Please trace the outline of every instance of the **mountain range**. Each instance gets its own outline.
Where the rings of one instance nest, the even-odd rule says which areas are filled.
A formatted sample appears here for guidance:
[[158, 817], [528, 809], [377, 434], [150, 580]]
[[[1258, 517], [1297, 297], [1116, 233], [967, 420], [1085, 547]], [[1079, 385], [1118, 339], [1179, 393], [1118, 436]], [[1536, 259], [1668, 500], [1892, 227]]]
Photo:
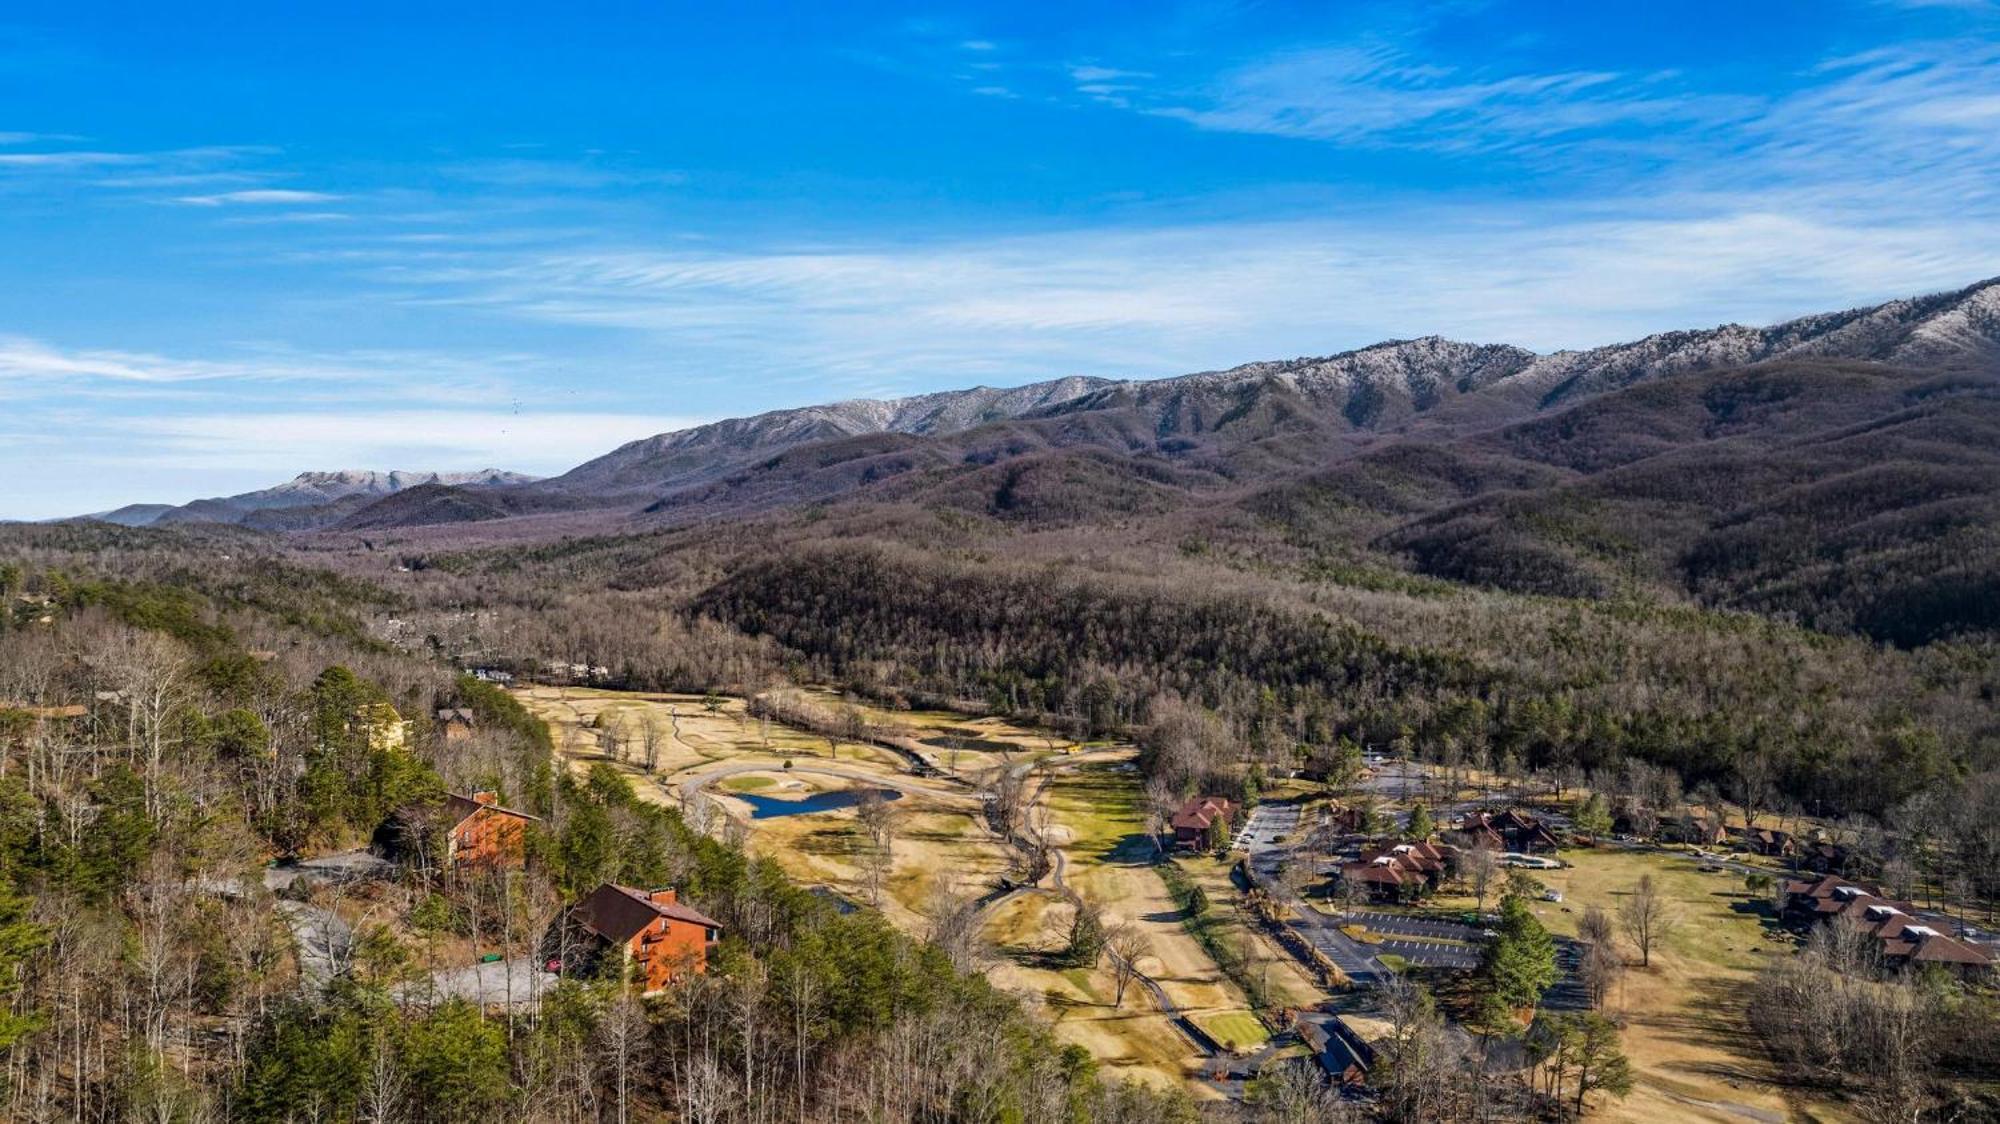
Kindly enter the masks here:
[[201, 499], [183, 505], [134, 504], [84, 517], [131, 527], [181, 523], [217, 523], [249, 526], [269, 530], [288, 530], [328, 524], [379, 499], [421, 486], [457, 487], [461, 486], [506, 487], [533, 483], [534, 477], [491, 468], [472, 472], [344, 471], [304, 471], [290, 481], [264, 489], [232, 496]]
[[1752, 328], [1735, 325], [1654, 335], [1630, 343], [1550, 354], [1429, 337], [1156, 380], [1057, 379], [1012, 389], [974, 388], [886, 401], [850, 401], [728, 420], [635, 441], [547, 480], [505, 474], [309, 474], [272, 490], [164, 510], [124, 509], [99, 517], [129, 523], [226, 522], [270, 530], [395, 534], [426, 542], [614, 534], [801, 513], [905, 512], [974, 520], [1019, 533], [1085, 527], [1168, 541], [1239, 540], [1243, 548], [1540, 594], [1603, 598], [1642, 588], [1912, 644], [2000, 625], [2000, 420], [2000, 279], [1945, 293]]

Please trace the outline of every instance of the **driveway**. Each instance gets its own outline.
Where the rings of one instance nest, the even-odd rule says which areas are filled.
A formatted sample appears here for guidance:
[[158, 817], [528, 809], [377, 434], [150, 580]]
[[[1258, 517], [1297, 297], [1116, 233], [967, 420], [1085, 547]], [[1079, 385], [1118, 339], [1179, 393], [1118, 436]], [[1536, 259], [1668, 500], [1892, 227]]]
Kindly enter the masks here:
[[330, 885], [392, 877], [395, 869], [393, 863], [367, 850], [355, 850], [327, 855], [312, 859], [266, 867], [263, 876], [264, 886], [274, 892], [288, 888], [297, 883]]
[[[354, 938], [349, 923], [331, 911], [300, 901], [280, 899], [274, 907], [291, 932], [296, 946], [301, 986], [309, 990], [320, 990], [348, 968]], [[393, 864], [365, 850], [339, 853], [296, 863], [264, 868], [263, 881], [266, 888], [275, 892], [297, 886], [341, 884], [386, 876], [393, 871]]]
[[538, 957], [518, 957], [513, 959], [480, 963], [461, 968], [443, 970], [433, 974], [427, 987], [422, 984], [406, 985], [396, 993], [403, 1002], [441, 1002], [460, 997], [483, 1007], [534, 1007], [542, 996], [556, 986], [561, 977], [542, 969]]
[[1275, 842], [1278, 836], [1292, 836], [1298, 828], [1300, 809], [1293, 804], [1262, 804], [1253, 810], [1239, 836], [1248, 854], [1245, 865], [1253, 881], [1280, 900], [1295, 918], [1290, 925], [1300, 938], [1327, 957], [1339, 970], [1358, 985], [1369, 986], [1384, 982], [1393, 974], [1376, 959], [1368, 947], [1340, 932], [1337, 922], [1308, 907], [1302, 900], [1284, 894], [1278, 876], [1286, 862], [1292, 860], [1289, 846]]
[[346, 921], [333, 912], [301, 902], [280, 899], [274, 906], [291, 931], [296, 945], [301, 985], [309, 990], [322, 989], [348, 967], [354, 938]]

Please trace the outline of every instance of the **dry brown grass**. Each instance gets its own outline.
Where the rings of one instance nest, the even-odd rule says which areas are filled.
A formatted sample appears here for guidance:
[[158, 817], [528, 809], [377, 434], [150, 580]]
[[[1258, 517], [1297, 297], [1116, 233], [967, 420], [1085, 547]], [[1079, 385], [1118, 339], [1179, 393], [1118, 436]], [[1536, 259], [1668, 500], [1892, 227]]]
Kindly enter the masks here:
[[[1111, 923], [1129, 922], [1145, 930], [1152, 951], [1139, 963], [1181, 1009], [1199, 1018], [1241, 1016], [1248, 1001], [1181, 925], [1179, 912], [1150, 861], [1131, 748], [1094, 746], [1087, 762], [1056, 772], [1044, 795], [1050, 839], [1065, 852], [1068, 884], [1103, 907]], [[741, 699], [728, 699], [711, 712], [697, 696], [533, 687], [515, 694], [552, 725], [562, 757], [579, 772], [605, 760], [593, 724], [598, 717], [634, 724], [675, 711], [681, 734], [662, 741], [657, 772], [650, 777], [630, 759], [617, 764], [646, 799], [673, 804], [679, 781], [733, 762], [770, 766], [737, 776], [767, 782], [755, 792], [789, 797], [844, 784], [839, 779], [784, 771], [782, 762], [833, 764], [882, 776], [887, 783], [904, 776], [901, 759], [887, 751], [844, 743], [837, 762], [829, 761], [824, 736], [748, 717]], [[1084, 1046], [1107, 1070], [1163, 1087], [1183, 1084], [1194, 1072], [1199, 1056], [1135, 982], [1120, 1007], [1113, 1007], [1115, 984], [1107, 965], [1089, 971], [1054, 967], [1044, 953], [1060, 940], [1053, 931], [1064, 911], [1053, 894], [1038, 892], [1016, 897], [991, 913], [985, 933], [1000, 955], [988, 977], [1044, 1013], [1064, 1040]], [[893, 923], [916, 935], [925, 931], [924, 908], [941, 878], [975, 894], [997, 883], [1008, 864], [1008, 850], [987, 830], [973, 800], [945, 802], [911, 792], [896, 803], [899, 823], [880, 907]], [[865, 897], [858, 818], [852, 809], [750, 821], [747, 807], [721, 783], [707, 793], [748, 826], [751, 850], [771, 857], [800, 883], [824, 883], [859, 901]], [[916, 739], [952, 736], [961, 739], [961, 771], [974, 778], [1026, 760], [1066, 760], [1075, 745], [998, 719], [860, 706], [870, 723]], [[1286, 957], [1270, 955], [1268, 977], [1272, 990], [1302, 1004], [1320, 997]], [[1213, 864], [1199, 876], [1227, 883], [1226, 867]], [[1235, 896], [1217, 884], [1209, 890], [1220, 909]], [[812, 700], [823, 706], [859, 705], [817, 692]]]
[[1609, 1012], [1625, 1024], [1624, 1047], [1636, 1070], [1636, 1089], [1624, 1102], [1609, 1102], [1598, 1118], [1639, 1123], [1666, 1120], [1845, 1120], [1841, 1107], [1782, 1080], [1747, 1023], [1745, 1005], [1749, 982], [1766, 961], [1793, 952], [1790, 938], [1766, 925], [1738, 874], [1701, 872], [1688, 859], [1654, 853], [1606, 850], [1564, 852], [1573, 869], [1536, 873], [1545, 884], [1564, 892], [1564, 903], [1536, 903], [1535, 912], [1553, 932], [1572, 937], [1585, 908], [1594, 904], [1613, 914], [1642, 875], [1648, 874], [1673, 903], [1679, 923], [1664, 948], [1655, 948], [1650, 968], [1639, 968], [1637, 949], [1624, 945], [1630, 967], [1608, 1000]]

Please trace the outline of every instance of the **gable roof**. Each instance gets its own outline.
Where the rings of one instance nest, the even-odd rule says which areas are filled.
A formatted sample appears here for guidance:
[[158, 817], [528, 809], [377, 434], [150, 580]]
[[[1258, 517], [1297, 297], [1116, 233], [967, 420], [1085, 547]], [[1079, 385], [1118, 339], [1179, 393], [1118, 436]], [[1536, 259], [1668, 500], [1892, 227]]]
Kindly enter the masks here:
[[[469, 796], [451, 792], [445, 797], [444, 810], [447, 820], [453, 828], [460, 826], [482, 810], [534, 822], [541, 822], [539, 817], [503, 806], [491, 799], [489, 793], [476, 793]], [[488, 800], [480, 800], [480, 796], [489, 796]]]
[[1301, 1038], [1328, 1073], [1340, 1077], [1357, 1068], [1364, 1076], [1374, 1063], [1374, 1051], [1337, 1017], [1322, 1020], [1301, 1016], [1296, 1025]]
[[1539, 819], [1513, 808], [1509, 808], [1497, 813], [1489, 810], [1473, 812], [1466, 815], [1455, 830], [1466, 834], [1483, 835], [1493, 838], [1524, 834], [1555, 843], [1557, 838]]
[[1218, 796], [1197, 796], [1186, 802], [1172, 819], [1172, 826], [1177, 829], [1207, 830], [1217, 818], [1226, 818], [1233, 810], [1233, 804], [1227, 798]]
[[1983, 950], [1937, 930], [1914, 915], [1915, 905], [1881, 896], [1879, 887], [1831, 875], [1816, 880], [1787, 882], [1786, 891], [1798, 905], [1807, 906], [1816, 917], [1824, 919], [1844, 918], [1878, 939], [1881, 953], [1886, 959], [1985, 966], [1992, 963], [1991, 957]]
[[585, 928], [616, 943], [628, 942], [661, 918], [718, 930], [722, 928], [720, 923], [700, 912], [677, 902], [656, 902], [646, 891], [608, 882], [602, 884], [576, 906], [575, 915]]

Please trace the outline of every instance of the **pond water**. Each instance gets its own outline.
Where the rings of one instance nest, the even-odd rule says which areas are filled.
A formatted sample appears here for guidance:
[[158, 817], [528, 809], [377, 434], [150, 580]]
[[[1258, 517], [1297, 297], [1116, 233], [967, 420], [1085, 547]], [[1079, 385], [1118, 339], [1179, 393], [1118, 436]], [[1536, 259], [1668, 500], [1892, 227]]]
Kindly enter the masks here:
[[[852, 807], [860, 803], [868, 789], [844, 789], [817, 793], [801, 798], [789, 799], [751, 793], [732, 793], [751, 807], [753, 820], [758, 820], [831, 811]], [[878, 789], [883, 798], [889, 801], [900, 799], [903, 793], [890, 789]]]

